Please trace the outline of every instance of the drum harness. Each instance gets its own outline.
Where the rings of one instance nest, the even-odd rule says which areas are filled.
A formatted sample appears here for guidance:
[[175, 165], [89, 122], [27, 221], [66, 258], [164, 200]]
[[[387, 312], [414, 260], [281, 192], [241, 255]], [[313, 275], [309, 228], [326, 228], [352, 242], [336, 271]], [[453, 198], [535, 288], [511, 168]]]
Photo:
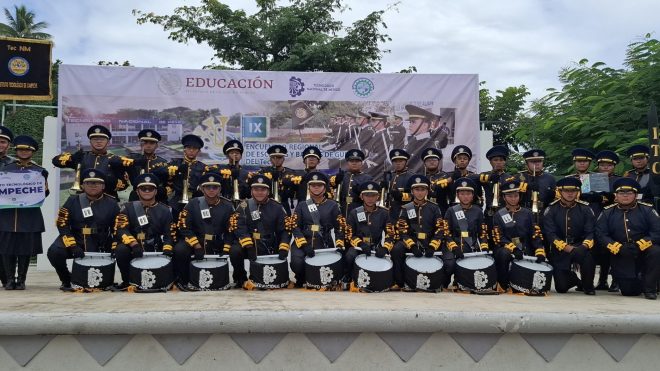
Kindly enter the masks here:
[[476, 242], [478, 247], [479, 245], [478, 251], [481, 251], [480, 245], [477, 237], [476, 240], [469, 236], [469, 232], [468, 221], [466, 216], [461, 205], [458, 204], [451, 207], [456, 218], [459, 228], [461, 232], [461, 244], [460, 248], [462, 249], [463, 245], [463, 241], [469, 247], [471, 252], [478, 250], [474, 248]]
[[356, 208], [358, 224], [358, 234], [362, 236], [367, 236], [362, 238], [363, 241], [368, 244], [368, 248], [373, 251], [378, 249], [381, 245], [380, 241], [376, 242], [373, 242], [371, 232], [368, 226], [368, 217], [365, 211], [364, 206], [360, 206]]
[[261, 213], [259, 210], [255, 200], [251, 198], [247, 200], [248, 212], [249, 210], [250, 218], [256, 225], [256, 232], [252, 232], [252, 238], [255, 244], [255, 248], [258, 256], [257, 242], [261, 244], [266, 250], [268, 254], [275, 254], [274, 250], [263, 241], [268, 237], [264, 232], [265, 231], [262, 218], [261, 217]]
[[137, 240], [145, 251], [156, 251], [156, 242], [154, 237], [147, 239], [148, 235], [148, 231], [150, 227], [150, 222], [149, 218], [146, 214], [143, 206], [142, 205], [141, 201], [133, 201], [131, 203], [137, 219], [138, 223], [138, 232], [136, 236]]
[[[317, 233], [321, 241], [325, 245], [325, 238], [322, 229], [323, 229], [320, 223], [320, 214], [317, 206], [312, 198], [306, 200], [307, 208], [312, 218], [313, 224], [311, 227], [312, 235], [312, 239], [311, 243], [314, 244], [314, 234]], [[333, 247], [335, 246], [330, 246]]]
[[83, 239], [83, 249], [86, 253], [87, 249], [87, 240], [88, 236], [95, 235], [99, 240], [96, 248], [100, 253], [102, 249], [105, 250], [105, 244], [107, 236], [102, 236], [98, 234], [98, 228], [93, 217], [93, 213], [90, 202], [85, 193], [81, 193], [78, 197], [84, 221], [84, 226], [81, 230]]
[[[197, 198], [201, 216], [203, 223], [204, 239], [204, 243], [203, 247], [205, 253], [209, 253], [206, 248], [208, 243], [215, 242], [214, 246], [218, 246], [217, 236], [214, 231], [213, 221], [211, 215], [210, 208], [204, 196]], [[217, 253], [213, 247], [211, 253]], [[222, 246], [222, 242], [220, 242], [219, 246]]]
[[[421, 228], [421, 213], [423, 205], [420, 205], [419, 210], [419, 215], [417, 215], [414, 202], [410, 202], [404, 205], [408, 218], [410, 222], [410, 226], [416, 237], [415, 241], [418, 247], [424, 252], [427, 248], [425, 244], [427, 239], [426, 233], [420, 232]], [[425, 241], [421, 243], [420, 240]]]
[[[505, 229], [510, 232], [511, 235], [517, 235], [517, 231], [516, 231], [514, 218], [509, 214], [508, 210], [505, 206], [497, 212], [502, 219], [505, 225]], [[524, 252], [525, 250], [519, 237], [513, 237], [511, 240], [516, 246]]]

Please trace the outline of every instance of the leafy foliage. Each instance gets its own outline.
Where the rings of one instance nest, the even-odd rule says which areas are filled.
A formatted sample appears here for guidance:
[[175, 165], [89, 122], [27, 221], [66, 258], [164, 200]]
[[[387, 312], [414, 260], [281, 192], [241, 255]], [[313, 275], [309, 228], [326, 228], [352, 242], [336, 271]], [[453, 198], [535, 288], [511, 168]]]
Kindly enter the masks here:
[[480, 122], [484, 125], [484, 129], [493, 131], [493, 140], [494, 144], [499, 144], [508, 145], [511, 149], [515, 149], [518, 142], [512, 134], [524, 118], [524, 107], [526, 102], [525, 98], [530, 94], [525, 85], [508, 87], [504, 90], [497, 90], [495, 96], [492, 96], [489, 90], [484, 87], [487, 82], [481, 82], [479, 91], [480, 107]]
[[29, 10], [24, 6], [14, 6], [14, 13], [13, 16], [9, 9], [4, 8], [4, 12], [7, 23], [0, 23], [0, 36], [5, 36], [19, 38], [44, 39], [50, 39], [51, 35], [42, 31], [48, 27], [48, 23], [44, 22], [35, 22], [35, 13]]

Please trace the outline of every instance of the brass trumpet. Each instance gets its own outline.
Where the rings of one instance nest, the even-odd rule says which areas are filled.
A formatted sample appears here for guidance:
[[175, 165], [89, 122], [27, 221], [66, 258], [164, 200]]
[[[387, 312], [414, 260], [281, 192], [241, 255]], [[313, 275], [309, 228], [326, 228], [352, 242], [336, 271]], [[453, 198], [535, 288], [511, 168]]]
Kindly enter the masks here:
[[236, 202], [240, 201], [239, 186], [238, 179], [234, 179], [233, 182], [233, 192], [232, 201]]
[[183, 204], [187, 204], [189, 201], [189, 190], [188, 192], [189, 187], [189, 183], [187, 177], [183, 182], [183, 192], [181, 202]]
[[499, 208], [499, 199], [500, 195], [499, 186], [499, 182], [495, 182], [493, 186], [493, 195], [492, 208]]
[[273, 187], [273, 199], [279, 203], [281, 203], [281, 198], [279, 192], [279, 183], [280, 185], [279, 179], [277, 180], [275, 180], [272, 185]]
[[539, 212], [539, 202], [538, 197], [539, 193], [535, 191], [532, 191], [532, 208], [531, 206], [532, 211], [534, 214], [538, 214]]
[[342, 183], [339, 183], [336, 188], [335, 201], [339, 203], [340, 202], [341, 184]]
[[385, 207], [386, 202], [385, 197], [386, 199], [385, 192], [385, 188], [382, 188], [380, 193], [380, 197], [378, 202], [377, 205], [377, 206], [381, 207]]
[[[74, 182], [70, 189], [70, 192], [79, 193], [81, 190], [80, 177], [81, 179], [81, 163], [78, 163], [76, 167], [75, 174]], [[77, 151], [81, 151], [81, 145], [79, 140], [77, 143]]]

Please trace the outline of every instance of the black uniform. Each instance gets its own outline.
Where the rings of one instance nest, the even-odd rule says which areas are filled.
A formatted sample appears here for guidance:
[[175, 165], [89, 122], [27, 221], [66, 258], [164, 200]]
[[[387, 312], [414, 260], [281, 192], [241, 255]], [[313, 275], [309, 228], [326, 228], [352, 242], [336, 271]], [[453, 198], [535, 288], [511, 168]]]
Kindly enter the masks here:
[[390, 221], [394, 223], [400, 214], [402, 202], [409, 202], [411, 199], [410, 193], [405, 188], [410, 177], [413, 174], [406, 168], [400, 172], [386, 172], [384, 178], [387, 185], [388, 194], [387, 195], [386, 207], [389, 208]]
[[509, 266], [513, 258], [512, 253], [521, 257], [525, 255], [541, 257], [545, 257], [541, 232], [539, 226], [534, 223], [534, 216], [530, 209], [520, 207], [512, 213], [505, 208], [498, 210], [494, 217], [493, 236], [493, 240], [500, 248], [495, 250], [494, 256], [497, 271], [498, 281], [501, 287], [505, 289], [509, 287]]
[[414, 201], [403, 205], [401, 213], [395, 226], [395, 231], [394, 239], [397, 240], [391, 252], [391, 256], [393, 265], [395, 283], [401, 287], [404, 285], [404, 268], [406, 252], [412, 252], [416, 256], [420, 256], [425, 253], [429, 255], [440, 249], [442, 240], [444, 223], [440, 209], [437, 204], [427, 201], [421, 204], [416, 204]]
[[232, 217], [229, 224], [234, 236], [234, 242], [231, 246], [230, 255], [231, 262], [234, 269], [233, 278], [235, 283], [241, 284], [247, 280], [247, 276], [244, 266], [244, 259], [256, 260], [257, 255], [267, 255], [277, 253], [281, 250], [289, 251], [290, 234], [285, 228], [286, 213], [281, 204], [271, 199], [267, 199], [263, 204], [257, 203], [255, 199], [251, 198], [240, 203]]
[[531, 172], [527, 171], [519, 172], [519, 178], [521, 182], [521, 192], [520, 205], [528, 209], [532, 209], [532, 196], [533, 192], [538, 192], [538, 203], [539, 215], [543, 215], [544, 208], [548, 206], [555, 198], [556, 183], [554, 177], [547, 172], [543, 172], [535, 175]]
[[341, 177], [341, 187], [339, 197], [339, 203], [342, 215], [346, 218], [350, 211], [359, 206], [361, 203], [358, 196], [354, 191], [362, 183], [373, 179], [371, 175], [361, 172], [354, 173], [341, 171], [340, 175], [334, 175], [330, 177], [330, 185], [336, 188], [337, 186], [337, 177]]
[[[492, 230], [494, 213], [503, 205], [501, 193], [499, 194], [498, 207], [493, 207], [495, 184], [499, 184], [500, 177], [505, 173], [502, 171], [496, 171], [492, 170], [479, 174], [479, 183], [483, 190], [483, 198], [485, 209], [485, 222], [490, 231]], [[493, 245], [492, 239], [488, 242]]]
[[[345, 262], [344, 269], [345, 275], [344, 282], [348, 282], [351, 278], [355, 281], [358, 277], [351, 277], [353, 270], [355, 258], [361, 254], [375, 252], [377, 257], [384, 257], [385, 253], [391, 251], [393, 247], [393, 242], [391, 239], [393, 232], [393, 225], [389, 223], [389, 214], [386, 208], [377, 207], [372, 211], [368, 211], [362, 206], [352, 210], [349, 214], [347, 221], [347, 227], [345, 238], [350, 247], [346, 253], [344, 258]], [[382, 236], [385, 229], [387, 231], [384, 241]]]
[[[115, 242], [113, 250], [124, 284], [129, 282], [130, 259], [141, 257], [143, 252], [163, 252], [171, 256], [174, 243], [172, 235], [175, 229], [170, 208], [164, 204], [156, 202], [153, 206], [144, 206], [141, 201], [132, 201], [124, 204], [115, 219], [114, 230]], [[134, 243], [138, 244], [134, 247], [130, 247]]]
[[428, 177], [430, 181], [429, 200], [435, 203], [440, 207], [441, 211], [444, 215], [449, 207], [449, 195], [451, 192], [451, 178], [449, 174], [441, 170], [434, 172], [428, 172], [425, 168], [424, 175]]
[[[3, 266], [3, 273], [2, 280], [3, 284], [24, 284], [29, 266], [30, 257], [43, 253], [41, 235], [45, 230], [43, 216], [40, 207], [32, 207], [28, 208], [10, 208], [0, 209], [0, 254], [2, 258], [0, 262]], [[2, 171], [14, 171], [27, 170], [39, 172], [46, 180], [49, 174], [45, 169], [31, 162], [24, 166], [17, 161], [2, 167]], [[46, 195], [50, 194], [46, 188]], [[15, 271], [18, 264], [18, 272]]]
[[189, 269], [191, 258], [191, 253], [194, 253], [196, 259], [202, 259], [205, 254], [215, 254], [228, 253], [234, 237], [229, 233], [229, 222], [234, 210], [232, 204], [229, 200], [219, 197], [216, 204], [209, 204], [203, 196], [192, 199], [180, 213], [178, 221], [178, 240], [174, 248], [174, 258], [175, 274], [178, 278], [178, 284], [185, 286], [189, 281]]
[[[325, 198], [318, 204], [311, 199], [297, 204], [292, 216], [296, 222], [296, 226], [293, 230], [294, 245], [291, 251], [291, 268], [295, 275], [296, 279], [296, 285], [301, 286], [305, 281], [305, 266], [304, 262], [305, 256], [313, 257], [315, 249], [337, 248], [344, 249], [344, 231], [345, 219], [341, 216], [338, 204], [333, 200]], [[334, 231], [335, 241], [333, 241], [331, 232]]]
[[124, 190], [128, 187], [128, 176], [126, 172], [132, 164], [132, 160], [123, 157], [117, 156], [109, 152], [98, 154], [88, 151], [79, 150], [73, 154], [66, 152], [56, 156], [52, 159], [52, 163], [55, 167], [72, 169], [76, 170], [79, 164], [81, 173], [87, 169], [94, 169], [101, 170], [105, 175], [105, 183], [106, 185], [105, 192], [116, 199], [118, 199], [118, 192]]
[[655, 294], [657, 282], [660, 277], [660, 247], [658, 243], [660, 239], [660, 218], [651, 205], [637, 202], [634, 207], [627, 209], [622, 209], [617, 204], [606, 207], [598, 218], [596, 225], [596, 235], [597, 241], [611, 252], [612, 270], [612, 276], [618, 283], [622, 294], [626, 296], [636, 296], [643, 292], [647, 294]]
[[270, 177], [271, 181], [271, 190], [270, 197], [274, 199], [274, 186], [277, 184], [280, 200], [276, 200], [282, 204], [288, 216], [290, 215], [293, 207], [292, 203], [294, 197], [291, 192], [287, 192], [286, 188], [284, 187], [285, 179], [295, 175], [295, 171], [287, 167], [283, 167], [279, 170], [272, 166], [260, 168], [259, 174], [260, 173]]
[[[167, 160], [159, 156], [154, 155], [153, 157], [147, 158], [143, 153], [129, 153], [126, 157], [134, 162], [127, 169], [129, 179], [133, 188], [130, 193], [129, 197], [129, 201], [139, 200], [135, 189], [136, 184], [135, 181], [139, 175], [147, 173], [159, 174], [160, 184], [166, 184], [168, 180], [167, 172], [168, 162]], [[165, 187], [157, 187], [157, 200], [160, 202], [167, 203], [167, 192]]]
[[[250, 197], [250, 191], [248, 183], [248, 178], [249, 172], [239, 164], [235, 165], [225, 164], [218, 167], [218, 171], [223, 177], [221, 189], [222, 196], [230, 200], [234, 201], [235, 186], [238, 186], [238, 195], [240, 200], [244, 200]], [[235, 184], [234, 180], [239, 181]]]
[[455, 258], [460, 258], [464, 253], [468, 253], [488, 250], [488, 229], [485, 223], [484, 214], [480, 207], [471, 204], [466, 210], [459, 203], [449, 208], [445, 214], [443, 233], [447, 242], [443, 250], [443, 255], [444, 269], [448, 279], [453, 275], [455, 268]]
[[[7, 165], [13, 162], [14, 161], [11, 157], [7, 156], [4, 156], [0, 157], [0, 171]], [[4, 269], [4, 265], [2, 261], [2, 255], [0, 255], [0, 278], [2, 281], [2, 285], [5, 286], [6, 282], [6, 274]], [[2, 131], [1, 129], [0, 132]]]
[[[571, 270], [571, 264], [579, 264], [583, 290], [587, 292], [593, 292], [594, 286], [595, 263], [591, 252], [594, 245], [594, 238], [595, 216], [588, 203], [580, 200], [571, 206], [564, 205], [560, 200], [555, 200], [545, 210], [543, 220], [543, 233], [551, 248], [550, 257], [553, 267], [553, 275], [556, 292], [564, 293], [579, 283], [575, 274]], [[564, 250], [567, 245], [575, 246], [569, 254]]]
[[203, 195], [198, 189], [201, 177], [208, 168], [204, 163], [196, 160], [189, 161], [188, 159], [181, 158], [177, 158], [170, 161], [166, 169], [167, 175], [163, 175], [164, 168], [155, 169], [154, 174], [158, 176], [160, 180], [168, 179], [168, 188], [173, 191], [169, 197], [168, 204], [172, 207], [172, 211], [174, 220], [178, 220], [178, 216], [185, 205], [181, 202], [184, 190], [184, 182], [187, 178], [188, 184], [188, 195], [189, 199]]
[[651, 188], [651, 170], [647, 167], [641, 172], [634, 169], [626, 170], [622, 177], [626, 177], [634, 179], [639, 183], [641, 187], [641, 191], [638, 195], [638, 200], [647, 203], [653, 204], [654, 198]]
[[1, 169], [5, 166], [14, 162], [14, 161], [15, 160], [8, 156], [4, 156], [0, 157], [0, 169]]
[[[60, 235], [49, 248], [47, 254], [49, 261], [55, 269], [62, 283], [66, 286], [70, 285], [71, 275], [66, 265], [66, 259], [84, 256], [84, 251], [95, 252], [111, 252], [112, 235], [115, 218], [119, 212], [119, 207], [115, 199], [105, 194], [96, 200], [90, 201], [85, 193], [77, 195], [71, 195], [59, 210], [56, 224]], [[87, 218], [83, 217], [83, 208], [91, 207], [92, 215]]]

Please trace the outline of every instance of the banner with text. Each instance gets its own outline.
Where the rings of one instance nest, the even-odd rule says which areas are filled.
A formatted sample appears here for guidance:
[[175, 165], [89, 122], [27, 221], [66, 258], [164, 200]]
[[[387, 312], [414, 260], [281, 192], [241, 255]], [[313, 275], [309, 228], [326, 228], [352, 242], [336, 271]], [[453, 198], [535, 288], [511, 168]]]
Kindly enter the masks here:
[[40, 207], [46, 196], [46, 180], [40, 172], [32, 171], [12, 171], [10, 172], [0, 172], [0, 208], [15, 208]]
[[51, 53], [52, 45], [50, 41], [42, 40], [0, 37], [0, 100], [52, 100], [51, 81]]

